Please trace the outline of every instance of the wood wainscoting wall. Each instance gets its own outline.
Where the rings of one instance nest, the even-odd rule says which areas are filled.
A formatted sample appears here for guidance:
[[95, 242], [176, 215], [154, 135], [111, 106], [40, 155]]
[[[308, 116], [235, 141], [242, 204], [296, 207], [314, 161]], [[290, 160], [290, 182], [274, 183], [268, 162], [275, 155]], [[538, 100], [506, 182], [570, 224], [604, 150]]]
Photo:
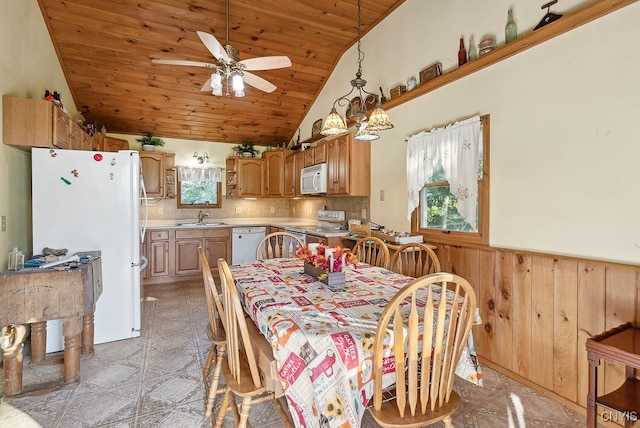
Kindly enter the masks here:
[[[628, 321], [640, 322], [640, 312], [637, 304], [640, 293], [640, 267], [567, 257], [489, 248], [470, 248], [436, 243], [443, 271], [459, 274], [471, 282], [475, 289], [483, 324], [473, 330], [478, 355], [482, 362], [585, 414], [588, 385], [588, 365], [585, 344], [587, 338]], [[603, 362], [599, 369], [599, 395], [617, 388], [625, 377], [622, 365]]]

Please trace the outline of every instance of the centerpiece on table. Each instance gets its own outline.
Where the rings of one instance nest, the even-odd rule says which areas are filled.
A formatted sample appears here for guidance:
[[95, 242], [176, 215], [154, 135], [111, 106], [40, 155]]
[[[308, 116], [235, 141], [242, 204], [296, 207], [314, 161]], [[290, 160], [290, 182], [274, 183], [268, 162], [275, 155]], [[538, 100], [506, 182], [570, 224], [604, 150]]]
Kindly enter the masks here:
[[350, 250], [340, 246], [332, 247], [327, 247], [321, 244], [319, 245], [309, 244], [309, 247], [298, 247], [296, 250], [296, 256], [304, 260], [304, 272], [324, 283], [331, 289], [338, 289], [344, 286], [346, 278], [345, 272], [348, 265], [353, 265], [357, 264], [358, 260]]

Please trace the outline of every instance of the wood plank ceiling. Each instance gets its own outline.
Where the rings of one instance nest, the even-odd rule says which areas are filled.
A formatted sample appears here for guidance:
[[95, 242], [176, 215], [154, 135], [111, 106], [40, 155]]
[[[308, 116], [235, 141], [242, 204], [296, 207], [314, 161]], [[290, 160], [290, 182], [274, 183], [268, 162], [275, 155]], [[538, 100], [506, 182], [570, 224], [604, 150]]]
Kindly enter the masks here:
[[[148, 131], [159, 137], [234, 143], [249, 141], [259, 145], [287, 143], [294, 137], [303, 118], [343, 53], [357, 41], [357, 0], [229, 0], [229, 44], [240, 51], [240, 60], [264, 56], [287, 55], [293, 63], [289, 68], [253, 72], [278, 87], [270, 94], [248, 86], [245, 97], [237, 98], [232, 95], [215, 96], [200, 89], [212, 73], [209, 68], [152, 64], [152, 59], [177, 59], [214, 63], [215, 59], [200, 41], [195, 31], [211, 32], [224, 46], [226, 42], [225, 0], [38, 0], [77, 108], [89, 123], [104, 125], [109, 132], [142, 135]], [[362, 0], [362, 30], [364, 34], [400, 5], [405, 0]]]

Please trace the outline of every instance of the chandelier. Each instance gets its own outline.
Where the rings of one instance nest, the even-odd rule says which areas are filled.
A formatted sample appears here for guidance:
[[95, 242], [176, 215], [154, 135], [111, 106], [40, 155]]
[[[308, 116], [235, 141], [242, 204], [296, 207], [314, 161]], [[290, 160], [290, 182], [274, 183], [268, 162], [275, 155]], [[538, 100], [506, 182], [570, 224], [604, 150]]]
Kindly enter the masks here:
[[[350, 109], [355, 112], [352, 117], [358, 125], [358, 130], [354, 139], [362, 141], [372, 141], [379, 138], [378, 131], [391, 129], [395, 126], [391, 123], [388, 113], [382, 107], [377, 95], [370, 93], [363, 88], [368, 82], [362, 78], [362, 62], [364, 58], [364, 54], [361, 49], [361, 0], [358, 0], [358, 40], [357, 44], [358, 58], [358, 69], [356, 73], [356, 78], [350, 81], [352, 88], [348, 93], [335, 100], [332, 108], [322, 127], [321, 134], [326, 136], [333, 135], [338, 135], [348, 131], [345, 119], [337, 113], [336, 105], [343, 106], [348, 106], [347, 110]], [[376, 104], [371, 114], [367, 115], [367, 98], [376, 99]], [[355, 91], [359, 97], [354, 97], [351, 101], [348, 97]], [[355, 100], [359, 101], [359, 106], [353, 104]], [[368, 97], [362, 96], [367, 93]]]

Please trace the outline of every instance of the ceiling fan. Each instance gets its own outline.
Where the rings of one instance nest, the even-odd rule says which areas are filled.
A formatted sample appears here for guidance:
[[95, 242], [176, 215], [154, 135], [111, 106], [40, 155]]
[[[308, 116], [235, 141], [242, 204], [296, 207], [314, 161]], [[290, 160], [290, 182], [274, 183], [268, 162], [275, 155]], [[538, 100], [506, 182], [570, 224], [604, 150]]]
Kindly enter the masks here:
[[266, 70], [290, 67], [292, 63], [287, 56], [280, 56], [258, 57], [239, 61], [239, 50], [229, 45], [229, 0], [226, 0], [226, 42], [224, 46], [211, 34], [200, 31], [196, 32], [205, 46], [216, 59], [217, 63], [212, 63], [184, 60], [152, 59], [153, 63], [162, 64], [204, 67], [214, 70], [211, 76], [202, 86], [201, 91], [209, 91], [218, 96], [222, 95], [222, 78], [226, 79], [227, 83], [226, 95], [229, 95], [229, 86], [233, 90], [236, 97], [244, 97], [244, 82], [267, 93], [273, 92], [276, 88], [272, 83], [248, 71]]

